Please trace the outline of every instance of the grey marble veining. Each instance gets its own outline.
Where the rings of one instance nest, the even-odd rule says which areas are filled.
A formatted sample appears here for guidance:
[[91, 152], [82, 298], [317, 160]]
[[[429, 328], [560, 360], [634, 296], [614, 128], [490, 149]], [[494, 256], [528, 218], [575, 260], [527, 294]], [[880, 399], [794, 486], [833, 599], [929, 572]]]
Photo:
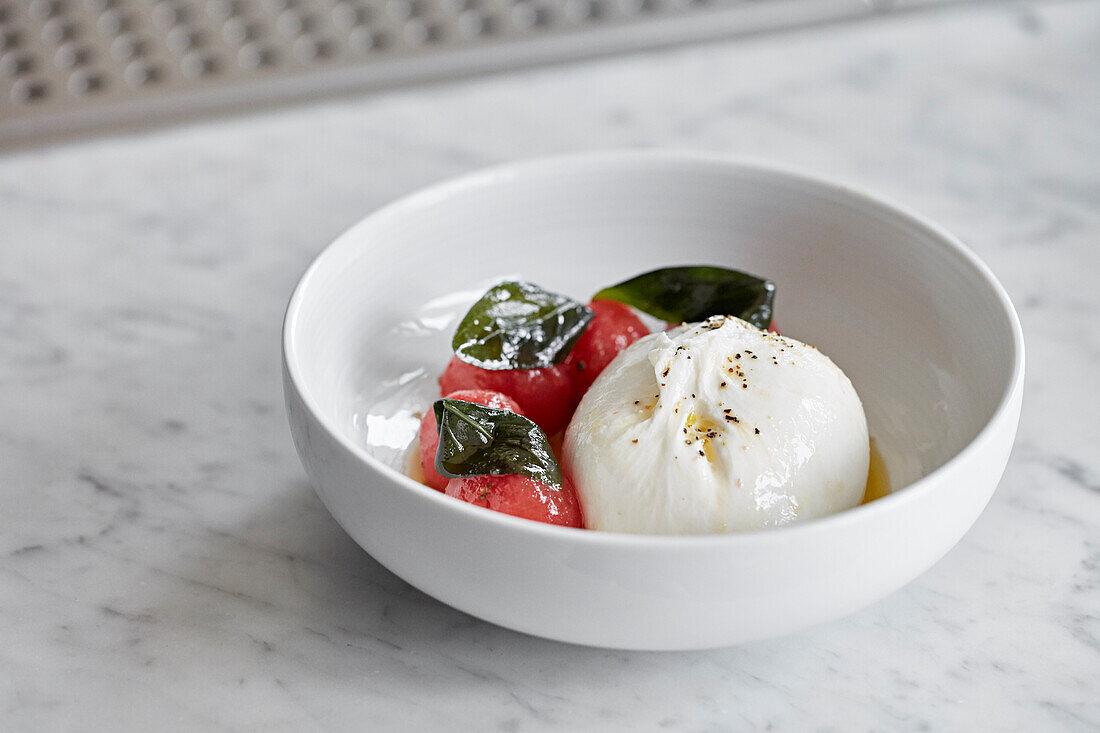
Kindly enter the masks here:
[[[1100, 459], [1096, 376], [1100, 361], [1100, 5], [1068, 2], [996, 4], [504, 75], [6, 155], [0, 159], [0, 715], [5, 730], [301, 730], [348, 729], [639, 730], [1096, 730], [1100, 725]], [[1027, 335], [1029, 374], [1019, 440], [1002, 484], [980, 521], [956, 549], [909, 587], [848, 619], [779, 639], [709, 653], [653, 654], [591, 650], [530, 638], [478, 621], [424, 596], [384, 570], [346, 537], [309, 489], [289, 439], [282, 408], [278, 356], [280, 319], [290, 290], [307, 263], [333, 236], [374, 208], [418, 186], [480, 166], [536, 154], [615, 146], [676, 146], [724, 151], [793, 164], [871, 189], [932, 217], [963, 237], [1000, 277], [1018, 306]]]

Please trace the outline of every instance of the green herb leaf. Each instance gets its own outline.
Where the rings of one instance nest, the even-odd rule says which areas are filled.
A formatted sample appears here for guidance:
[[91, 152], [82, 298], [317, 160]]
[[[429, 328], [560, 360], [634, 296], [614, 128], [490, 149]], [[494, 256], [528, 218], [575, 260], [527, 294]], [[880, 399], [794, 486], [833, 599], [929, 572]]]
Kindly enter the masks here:
[[436, 471], [447, 478], [487, 475], [503, 475], [518, 474], [559, 489], [563, 488], [562, 474], [547, 438], [534, 422], [513, 412], [454, 399], [441, 399], [432, 404], [440, 437], [435, 460]]
[[749, 322], [758, 328], [766, 329], [772, 320], [775, 285], [771, 281], [738, 271], [719, 267], [705, 266], [659, 268], [597, 292], [593, 298], [619, 301], [671, 323], [702, 321], [713, 315], [733, 315]]
[[549, 367], [565, 358], [593, 317], [592, 311], [584, 305], [563, 296], [548, 292], [533, 284], [518, 282], [505, 282], [493, 287], [472, 306], [457, 328], [452, 344], [454, 352], [462, 361], [487, 370], [531, 369]]

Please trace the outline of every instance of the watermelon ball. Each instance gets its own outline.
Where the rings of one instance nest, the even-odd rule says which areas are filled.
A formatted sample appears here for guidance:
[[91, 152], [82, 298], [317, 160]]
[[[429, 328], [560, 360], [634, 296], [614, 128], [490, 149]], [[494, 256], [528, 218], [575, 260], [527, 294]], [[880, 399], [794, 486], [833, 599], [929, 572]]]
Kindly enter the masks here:
[[[438, 491], [445, 491], [449, 479], [438, 473], [435, 467], [436, 454], [439, 440], [438, 428], [434, 410], [430, 406], [422, 419], [419, 436], [420, 452], [420, 461], [425, 483]], [[445, 394], [445, 398], [459, 400], [513, 412], [520, 415], [524, 415], [519, 405], [505, 394], [489, 390], [474, 389], [472, 390], [459, 390]]]
[[446, 494], [472, 504], [526, 519], [562, 526], [579, 528], [583, 526], [581, 510], [574, 487], [566, 479], [562, 490], [520, 475], [483, 475], [451, 479], [446, 488]]
[[608, 300], [595, 300], [588, 304], [595, 314], [593, 319], [564, 362], [568, 366], [575, 385], [578, 398], [586, 392], [596, 378], [620, 351], [649, 333], [648, 329], [636, 315], [630, 307], [620, 302]]
[[446, 394], [458, 390], [490, 390], [500, 392], [512, 398], [523, 410], [523, 414], [538, 425], [548, 436], [565, 428], [571, 417], [576, 404], [573, 394], [573, 385], [567, 368], [563, 363], [544, 368], [507, 370], [486, 370], [467, 363], [453, 356], [439, 380], [442, 393]]

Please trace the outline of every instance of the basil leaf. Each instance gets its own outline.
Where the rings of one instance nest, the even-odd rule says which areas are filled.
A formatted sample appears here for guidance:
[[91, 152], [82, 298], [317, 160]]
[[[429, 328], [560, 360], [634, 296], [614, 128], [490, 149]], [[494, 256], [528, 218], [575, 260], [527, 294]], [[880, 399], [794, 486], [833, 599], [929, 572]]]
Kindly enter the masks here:
[[432, 404], [440, 437], [435, 460], [436, 471], [447, 478], [487, 475], [503, 475], [518, 474], [559, 489], [563, 488], [562, 473], [547, 438], [538, 426], [528, 419], [512, 412], [454, 399], [441, 399]]
[[702, 321], [713, 315], [734, 315], [761, 329], [766, 329], [772, 320], [775, 286], [773, 282], [742, 272], [725, 268], [708, 266], [691, 266], [660, 269], [648, 272], [599, 291], [593, 298], [619, 301], [670, 323]]
[[489, 370], [529, 369], [549, 367], [563, 360], [584, 331], [593, 316], [592, 311], [584, 305], [563, 296], [548, 292], [533, 284], [518, 282], [505, 282], [493, 287], [472, 306], [457, 328], [452, 344], [454, 353], [464, 362]]

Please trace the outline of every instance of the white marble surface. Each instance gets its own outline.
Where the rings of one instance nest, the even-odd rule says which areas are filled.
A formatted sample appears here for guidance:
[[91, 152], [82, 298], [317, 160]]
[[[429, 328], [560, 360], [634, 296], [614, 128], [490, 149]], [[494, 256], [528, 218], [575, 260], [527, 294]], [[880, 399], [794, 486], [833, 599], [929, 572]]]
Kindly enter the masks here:
[[[505, 730], [1094, 730], [1100, 727], [1100, 476], [1097, 373], [1100, 363], [1100, 4], [1064, 3], [986, 6], [509, 74], [0, 157], [0, 726], [5, 730], [394, 730], [483, 728]], [[846, 620], [767, 642], [701, 654], [622, 653], [565, 646], [499, 629], [440, 605], [383, 570], [341, 532], [306, 484], [284, 425], [278, 361], [279, 322], [292, 285], [317, 250], [351, 222], [404, 191], [478, 166], [535, 154], [600, 147], [662, 145], [722, 150], [792, 163], [878, 191], [924, 212], [961, 235], [997, 272], [1020, 309], [1029, 347], [1028, 387], [1019, 441], [1001, 486], [982, 518], [958, 547], [916, 583]]]

